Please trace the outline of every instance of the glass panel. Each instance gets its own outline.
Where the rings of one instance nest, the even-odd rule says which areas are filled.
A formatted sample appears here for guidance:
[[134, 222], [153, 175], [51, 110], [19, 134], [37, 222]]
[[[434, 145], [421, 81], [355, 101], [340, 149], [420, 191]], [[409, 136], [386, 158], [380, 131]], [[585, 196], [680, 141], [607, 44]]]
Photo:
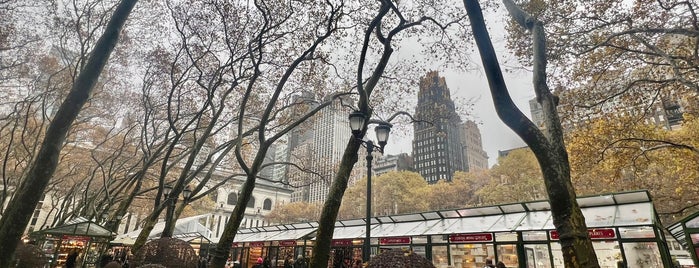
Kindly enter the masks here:
[[549, 249], [548, 244], [528, 244], [524, 246], [526, 256], [525, 261], [526, 259], [526, 268], [551, 268], [552, 266], [550, 258]]
[[621, 238], [652, 238], [656, 237], [654, 232], [653, 227], [648, 226], [645, 226], [641, 227], [619, 228], [619, 231]]
[[427, 219], [429, 220], [432, 219], [439, 219], [441, 218], [439, 214], [435, 212], [425, 212], [427, 213], [422, 213], [422, 216]]
[[516, 229], [519, 230], [542, 230], [551, 217], [550, 211], [537, 211], [535, 212], [531, 212], [527, 214], [527, 215]]
[[425, 236], [416, 236], [412, 237], [412, 243], [415, 244], [426, 244], [427, 242], [427, 237]]
[[564, 262], [562, 254], [561, 245], [557, 242], [552, 242], [550, 245], [551, 249], [551, 253], [553, 257], [553, 266], [557, 268], [562, 267], [564, 267]]
[[656, 242], [633, 242], [631, 243], [624, 243], [624, 250], [625, 256], [627, 260], [627, 266], [630, 267], [646, 268], [655, 267], [663, 267], [663, 264], [658, 246]]
[[578, 198], [577, 201], [580, 207], [600, 206], [603, 205], [613, 205], [615, 204], [613, 200], [611, 195], [606, 195], [608, 196], [600, 196], [586, 197]]
[[623, 203], [642, 202], [648, 202], [651, 200], [650, 199], [647, 192], [643, 191], [639, 192], [625, 193], [615, 194], [614, 197], [618, 203]]
[[443, 224], [441, 223], [436, 224], [425, 233], [431, 234], [440, 234], [463, 233], [469, 233], [486, 232], [489, 227], [499, 220], [501, 216], [497, 214], [497, 216], [474, 217], [468, 218], [448, 219], [442, 220]]
[[585, 216], [586, 224], [588, 228], [614, 226], [614, 216], [617, 211], [615, 206], [608, 206], [606, 207], [600, 207], [582, 208], [581, 210]]
[[480, 216], [489, 215], [502, 214], [502, 212], [499, 207], [492, 206], [492, 207], [471, 208], [467, 209], [462, 209], [458, 210], [458, 212], [462, 217], [473, 216]]
[[500, 220], [491, 226], [489, 230], [491, 232], [496, 232], [509, 231], [514, 230], [527, 214], [528, 213], [524, 213], [520, 213], [506, 214], [501, 216]]
[[699, 228], [699, 216], [696, 217], [690, 220], [685, 223], [686, 228]]
[[[615, 241], [593, 241], [593, 246], [595, 250], [600, 266], [601, 267], [618, 267], [617, 263], [622, 260], [621, 253], [618, 243]], [[633, 265], [628, 267], [634, 267]]]
[[481, 268], [485, 266], [485, 262], [488, 257], [494, 256], [494, 249], [492, 244], [461, 244], [457, 245], [450, 245], [451, 262], [453, 267], [458, 268]]
[[519, 234], [512, 232], [514, 233], [495, 233], [495, 240], [499, 242], [508, 241], [517, 241], [518, 235]]
[[432, 262], [435, 266], [437, 268], [445, 268], [449, 267], [448, 260], [447, 250], [447, 246], [432, 246]]
[[519, 267], [518, 260], [516, 245], [512, 244], [508, 244], [510, 245], [497, 245], [498, 258], [496, 263], [499, 262], [503, 262], [505, 265], [505, 267]]
[[549, 201], [542, 201], [538, 202], [533, 202], [524, 204], [528, 207], [528, 209], [531, 211], [550, 210], [550, 204], [547, 202]]
[[411, 221], [423, 220], [423, 217], [419, 214], [408, 214], [410, 215], [405, 215], [391, 216], [391, 217], [393, 220], [398, 222]]
[[545, 231], [532, 231], [528, 232], [522, 232], [523, 240], [528, 241], [546, 241], [547, 239], [547, 235]]
[[629, 225], [639, 225], [646, 224], [650, 225], [653, 224], [653, 209], [651, 203], [637, 203], [635, 204], [631, 204], [619, 205], [615, 217], [614, 225], [618, 226]]
[[424, 246], [414, 246], [413, 245], [412, 250], [414, 253], [426, 258], [426, 247]]
[[506, 213], [522, 212], [525, 211], [524, 206], [521, 204], [512, 204], [510, 205], [502, 205], [500, 206], [503, 212]]
[[432, 244], [439, 243], [447, 243], [448, 240], [448, 236], [446, 235], [434, 235], [432, 236], [431, 237], [431, 242]]

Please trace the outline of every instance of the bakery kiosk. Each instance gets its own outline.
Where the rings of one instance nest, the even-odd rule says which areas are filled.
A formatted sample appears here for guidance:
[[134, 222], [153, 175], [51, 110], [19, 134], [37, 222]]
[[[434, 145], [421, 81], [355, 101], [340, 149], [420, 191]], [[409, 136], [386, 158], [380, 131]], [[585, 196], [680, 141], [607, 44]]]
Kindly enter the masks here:
[[34, 232], [29, 236], [40, 245], [44, 253], [50, 260], [51, 267], [62, 267], [70, 253], [74, 252], [78, 252], [78, 264], [82, 267], [97, 267], [101, 256], [107, 247], [109, 241], [114, 238], [115, 233], [92, 221], [86, 219], [82, 217], [78, 217], [65, 223], [64, 225]]

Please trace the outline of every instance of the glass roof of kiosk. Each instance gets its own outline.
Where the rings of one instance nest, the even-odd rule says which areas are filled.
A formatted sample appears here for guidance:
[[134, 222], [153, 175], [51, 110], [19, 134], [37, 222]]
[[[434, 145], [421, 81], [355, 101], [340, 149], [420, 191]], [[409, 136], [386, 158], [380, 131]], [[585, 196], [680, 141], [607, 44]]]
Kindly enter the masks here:
[[690, 231], [690, 233], [699, 233], [699, 211], [690, 215], [667, 227], [667, 229], [670, 233], [684, 248], [688, 248], [689, 245], [687, 240], [685, 237], [686, 229], [695, 229]]
[[74, 235], [81, 236], [98, 237], [111, 238], [116, 234], [92, 221], [86, 219], [82, 217], [78, 217], [67, 222], [64, 225], [48, 229], [41, 230], [34, 233], [32, 235], [50, 234], [55, 235]]
[[[432, 235], [459, 233], [501, 232], [536, 230], [555, 230], [551, 216], [549, 201], [534, 201], [528, 202], [471, 208], [455, 209], [398, 215], [384, 216], [371, 218], [372, 226], [372, 236], [377, 237]], [[635, 191], [583, 197], [578, 198], [578, 202], [585, 216], [587, 226], [591, 228], [600, 227], [654, 225], [656, 217], [649, 193], [645, 191]], [[242, 229], [239, 231], [240, 241], [236, 235], [236, 242], [275, 240], [276, 235], [266, 234], [244, 236], [240, 234], [249, 233], [270, 232], [270, 233], [297, 228], [317, 228], [318, 222]], [[362, 219], [353, 219], [336, 221], [333, 239], [350, 239], [364, 237], [366, 220]], [[699, 227], [699, 216], [697, 222]]]

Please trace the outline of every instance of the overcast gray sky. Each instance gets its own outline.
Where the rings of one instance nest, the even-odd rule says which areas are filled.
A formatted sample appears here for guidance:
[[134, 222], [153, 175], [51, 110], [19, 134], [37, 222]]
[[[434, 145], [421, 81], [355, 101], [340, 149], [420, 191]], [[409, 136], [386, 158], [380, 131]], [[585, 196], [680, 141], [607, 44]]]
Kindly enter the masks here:
[[[444, 76], [451, 93], [452, 99], [471, 99], [476, 100], [471, 118], [478, 122], [483, 142], [483, 146], [489, 157], [489, 167], [496, 163], [498, 150], [505, 150], [525, 146], [524, 142], [498, 118], [494, 108], [491, 95], [488, 87], [488, 83], [480, 63], [480, 56], [477, 52], [464, 52], [464, 55], [469, 57], [478, 64], [477, 70], [466, 73], [455, 70], [434, 69], [440, 71], [440, 75]], [[534, 93], [531, 78], [531, 72], [523, 70], [512, 72], [505, 72], [504, 74], [509, 91], [513, 100], [523, 113], [530, 117], [528, 101], [534, 97]], [[490, 34], [497, 52], [500, 63], [513, 66], [517, 63], [505, 48], [502, 22], [503, 22], [504, 10], [500, 10], [499, 14], [485, 14], [486, 23], [490, 26]], [[386, 148], [387, 153], [391, 154], [404, 153], [412, 154], [412, 134], [392, 136]]]

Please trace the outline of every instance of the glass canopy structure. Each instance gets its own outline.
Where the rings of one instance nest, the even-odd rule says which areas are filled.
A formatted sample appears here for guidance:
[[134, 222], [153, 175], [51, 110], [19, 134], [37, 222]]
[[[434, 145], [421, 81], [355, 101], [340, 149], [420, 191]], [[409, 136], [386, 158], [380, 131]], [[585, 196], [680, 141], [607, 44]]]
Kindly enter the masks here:
[[689, 249], [691, 255], [694, 263], [699, 263], [699, 212], [696, 212], [673, 224], [666, 228], [669, 232], [685, 249]]
[[[432, 261], [436, 267], [483, 267], [487, 258], [505, 262], [507, 267], [533, 267], [540, 268], [563, 267], [562, 255], [548, 200], [510, 204], [375, 217], [371, 218], [372, 254], [377, 254], [386, 249], [400, 248], [414, 251]], [[577, 198], [586, 221], [601, 267], [670, 267], [671, 261], [665, 238], [648, 191], [635, 191]], [[233, 257], [243, 261], [260, 257], [278, 260], [291, 256], [312, 255], [311, 249], [314, 242], [318, 223], [312, 222], [243, 229], [236, 234]], [[339, 263], [344, 259], [361, 258], [361, 247], [363, 243], [365, 219], [353, 219], [336, 221], [333, 237], [331, 262]]]

